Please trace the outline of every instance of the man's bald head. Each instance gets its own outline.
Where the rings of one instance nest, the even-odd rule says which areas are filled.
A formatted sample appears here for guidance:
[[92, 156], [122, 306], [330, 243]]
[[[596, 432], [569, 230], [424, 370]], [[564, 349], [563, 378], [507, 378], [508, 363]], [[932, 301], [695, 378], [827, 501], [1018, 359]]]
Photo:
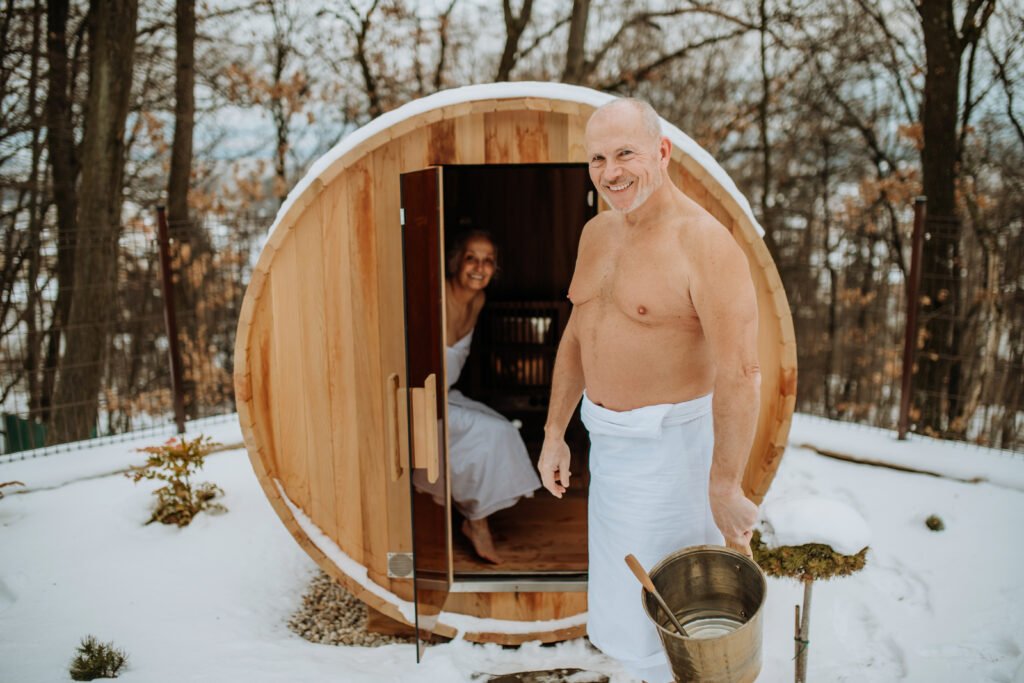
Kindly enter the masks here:
[[647, 102], [629, 98], [620, 98], [612, 101], [595, 110], [588, 121], [585, 134], [591, 180], [612, 209], [628, 213], [640, 207], [663, 183], [671, 152], [671, 142], [661, 134], [660, 118]]
[[662, 137], [661, 123], [660, 118], [652, 106], [645, 101], [633, 98], [617, 98], [597, 108], [593, 113], [588, 121], [587, 128], [589, 129], [591, 125], [608, 121], [624, 122], [638, 121], [656, 144]]

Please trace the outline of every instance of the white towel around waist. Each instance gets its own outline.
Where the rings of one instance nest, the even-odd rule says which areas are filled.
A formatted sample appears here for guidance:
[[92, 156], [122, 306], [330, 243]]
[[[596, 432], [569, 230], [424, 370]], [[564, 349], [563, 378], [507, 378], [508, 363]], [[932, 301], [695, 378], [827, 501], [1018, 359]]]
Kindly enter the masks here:
[[661, 438], [664, 426], [683, 424], [708, 414], [712, 408], [712, 394], [676, 404], [657, 404], [624, 411], [614, 411], [592, 402], [584, 391], [581, 407], [581, 419], [591, 434], [639, 438]]
[[589, 614], [588, 631], [593, 644], [622, 663], [635, 677], [654, 683], [664, 683], [672, 678], [655, 628], [643, 612], [640, 601], [640, 586], [624, 564], [624, 555], [632, 552], [648, 569], [670, 553], [686, 546], [723, 542], [712, 518], [707, 496], [708, 480], [713, 449], [712, 396], [708, 395], [682, 403], [647, 406], [628, 411], [615, 411], [596, 405], [584, 394], [580, 414], [591, 436], [588, 517], [589, 578], [588, 587]]

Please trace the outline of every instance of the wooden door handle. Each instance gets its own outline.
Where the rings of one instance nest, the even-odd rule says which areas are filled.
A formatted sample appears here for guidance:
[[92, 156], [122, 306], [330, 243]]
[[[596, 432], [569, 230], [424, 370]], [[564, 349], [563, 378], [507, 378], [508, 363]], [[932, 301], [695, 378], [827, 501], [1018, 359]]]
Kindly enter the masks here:
[[433, 483], [439, 478], [440, 460], [437, 415], [436, 375], [432, 374], [425, 379], [423, 388], [410, 388], [410, 399], [412, 403], [413, 433], [413, 467], [417, 469], [426, 469], [428, 482]]
[[424, 417], [425, 437], [427, 452], [427, 478], [430, 483], [436, 482], [439, 476], [439, 451], [438, 432], [436, 374], [430, 374], [424, 382]]
[[399, 404], [398, 395], [400, 391], [399, 384], [399, 378], [397, 373], [392, 373], [387, 377], [385, 389], [385, 425], [386, 451], [390, 466], [390, 477], [392, 482], [397, 481], [403, 474], [401, 459], [401, 453], [398, 416]]

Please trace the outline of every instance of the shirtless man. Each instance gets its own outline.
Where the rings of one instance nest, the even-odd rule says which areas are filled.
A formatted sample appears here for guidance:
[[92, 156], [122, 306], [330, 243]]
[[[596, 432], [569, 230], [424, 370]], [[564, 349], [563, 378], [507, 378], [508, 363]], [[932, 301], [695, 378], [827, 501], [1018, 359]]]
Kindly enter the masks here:
[[600, 213], [584, 227], [569, 295], [574, 307], [558, 349], [544, 443], [538, 466], [544, 486], [559, 499], [570, 485], [570, 453], [564, 439], [565, 428], [582, 396], [582, 416], [591, 436], [589, 512], [589, 634], [594, 645], [620, 660], [632, 673], [654, 683], [672, 680], [654, 628], [641, 610], [637, 584], [622, 559], [632, 551], [648, 569], [666, 554], [692, 544], [723, 543], [747, 554], [758, 508], [742, 493], [741, 482], [757, 422], [760, 377], [757, 348], [757, 305], [747, 260], [727, 229], [672, 184], [667, 173], [672, 143], [661, 135], [659, 118], [647, 103], [621, 98], [599, 108], [587, 123], [586, 140], [592, 182], [612, 210]]

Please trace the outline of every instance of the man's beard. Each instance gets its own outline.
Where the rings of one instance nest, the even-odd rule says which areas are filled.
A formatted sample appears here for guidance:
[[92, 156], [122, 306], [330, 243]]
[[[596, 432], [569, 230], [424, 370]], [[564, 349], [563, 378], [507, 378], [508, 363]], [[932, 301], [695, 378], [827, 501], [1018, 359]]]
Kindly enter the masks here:
[[[601, 193], [605, 201], [612, 210], [623, 214], [627, 214], [640, 208], [653, 194], [661, 185], [663, 181], [661, 173], [657, 173], [651, 183], [644, 188], [639, 190], [631, 205], [624, 209], [618, 209], [612, 201], [610, 196], [604, 192]], [[639, 181], [638, 177], [635, 182]]]

